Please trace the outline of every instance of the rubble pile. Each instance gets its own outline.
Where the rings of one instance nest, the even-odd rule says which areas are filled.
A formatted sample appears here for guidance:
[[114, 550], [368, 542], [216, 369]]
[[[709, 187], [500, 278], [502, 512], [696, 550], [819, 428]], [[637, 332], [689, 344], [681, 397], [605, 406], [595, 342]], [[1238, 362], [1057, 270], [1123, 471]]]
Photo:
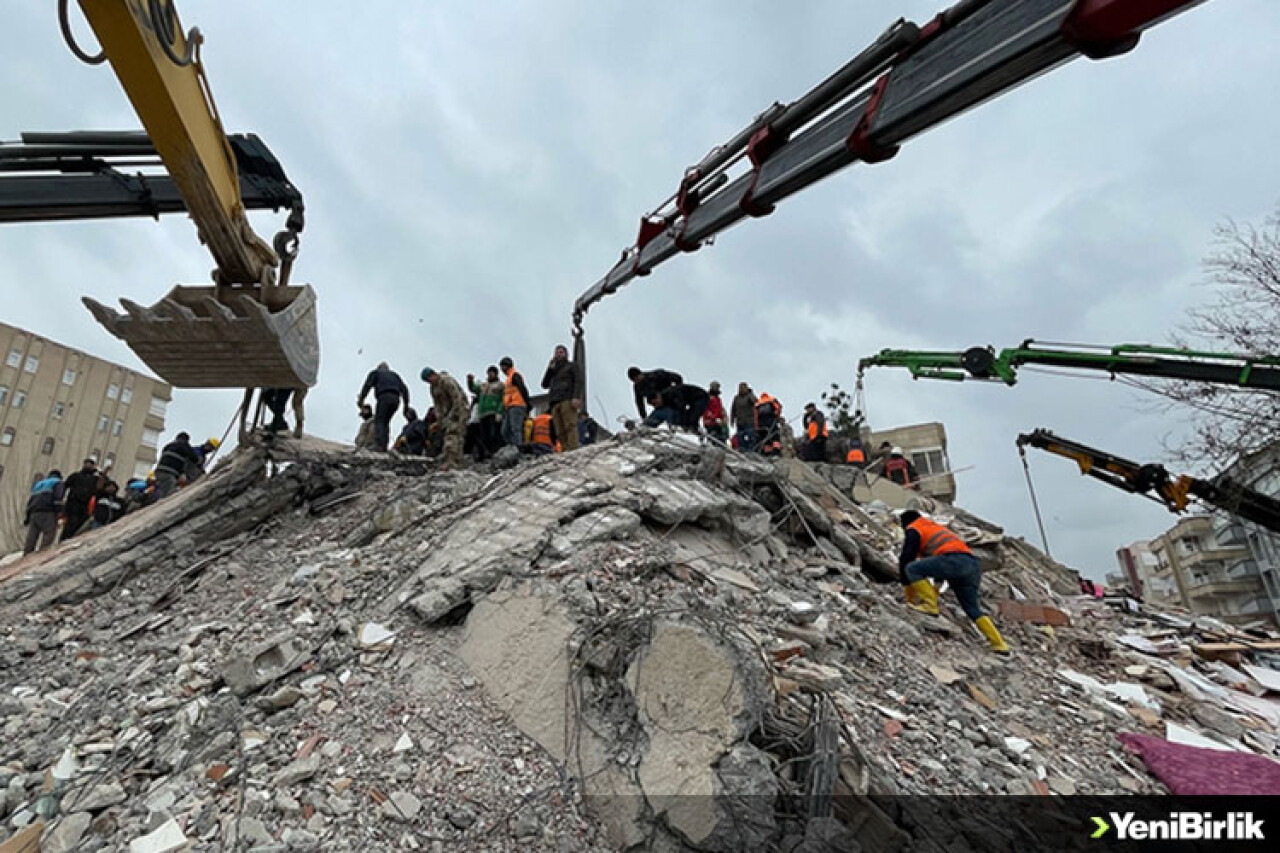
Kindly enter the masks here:
[[646, 432], [509, 467], [437, 473], [423, 460], [394, 460], [305, 440], [243, 450], [176, 500], [26, 565], [0, 586], [0, 816], [10, 840], [39, 839], [40, 850], [538, 850], [951, 849], [968, 836], [963, 820], [934, 826], [896, 806], [896, 794], [1105, 794], [1167, 791], [1115, 734], [1159, 735], [1185, 747], [1230, 750], [1266, 763], [1277, 754], [1280, 703], [1266, 693], [1266, 651], [1253, 639], [1198, 644], [1203, 627], [1136, 614], [1075, 595], [1075, 574], [962, 510], [934, 506], [934, 516], [965, 536], [985, 562], [984, 594], [1015, 654], [994, 657], [947, 594], [940, 617], [925, 617], [902, 606], [895, 554], [902, 533], [886, 503], [859, 503], [824, 466], [736, 454], [683, 435]]

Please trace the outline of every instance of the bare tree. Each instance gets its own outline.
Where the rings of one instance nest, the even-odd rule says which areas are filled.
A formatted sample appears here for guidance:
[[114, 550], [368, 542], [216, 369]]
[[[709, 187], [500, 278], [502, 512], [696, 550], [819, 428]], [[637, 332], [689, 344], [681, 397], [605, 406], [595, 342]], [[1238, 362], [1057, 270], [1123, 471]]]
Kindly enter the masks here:
[[839, 383], [831, 383], [831, 390], [822, 392], [820, 397], [828, 413], [828, 428], [832, 436], [847, 439], [859, 437], [860, 413], [855, 410], [856, 401], [853, 395], [839, 387]]
[[[1189, 311], [1189, 319], [1174, 336], [1180, 346], [1280, 358], [1280, 207], [1259, 226], [1228, 221], [1215, 229], [1214, 249], [1204, 262], [1209, 284], [1216, 292], [1214, 300], [1206, 305]], [[1191, 437], [1172, 449], [1181, 460], [1212, 471], [1220, 470], [1239, 457], [1280, 441], [1280, 395], [1205, 383], [1170, 382], [1160, 383], [1156, 389], [1170, 401], [1170, 409], [1190, 412]]]

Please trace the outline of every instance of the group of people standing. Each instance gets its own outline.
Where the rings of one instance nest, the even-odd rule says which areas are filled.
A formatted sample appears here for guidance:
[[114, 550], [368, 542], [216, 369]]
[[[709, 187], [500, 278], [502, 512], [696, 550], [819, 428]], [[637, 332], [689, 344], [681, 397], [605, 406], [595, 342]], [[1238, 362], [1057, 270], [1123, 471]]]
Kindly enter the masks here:
[[60, 470], [54, 469], [36, 479], [29, 494], [24, 521], [27, 531], [23, 554], [51, 547], [56, 540], [64, 542], [81, 533], [111, 524], [129, 512], [152, 504], [170, 495], [180, 486], [193, 481], [203, 474], [207, 463], [221, 443], [214, 437], [194, 447], [187, 432], [180, 432], [161, 452], [156, 468], [146, 479], [130, 478], [122, 492], [118, 483], [110, 477], [110, 468], [99, 469], [95, 458], [85, 458], [81, 468], [64, 479]]
[[[445, 469], [461, 467], [464, 453], [482, 462], [507, 445], [535, 455], [578, 448], [581, 439], [590, 440], [594, 437], [593, 423], [583, 415], [580, 396], [581, 378], [578, 367], [569, 357], [567, 346], [556, 346], [540, 382], [547, 395], [547, 413], [530, 416], [533, 398], [512, 357], [503, 357], [496, 366], [488, 366], [482, 381], [471, 374], [466, 377], [467, 393], [449, 373], [425, 367], [419, 377], [430, 386], [432, 405], [423, 418], [410, 404], [410, 392], [403, 379], [384, 362], [370, 372], [356, 399], [363, 421], [356, 438], [356, 447], [384, 453], [391, 449], [404, 454], [440, 456]], [[402, 404], [406, 423], [393, 445], [390, 438], [390, 423]], [[375, 401], [372, 407], [364, 402], [371, 392]]]

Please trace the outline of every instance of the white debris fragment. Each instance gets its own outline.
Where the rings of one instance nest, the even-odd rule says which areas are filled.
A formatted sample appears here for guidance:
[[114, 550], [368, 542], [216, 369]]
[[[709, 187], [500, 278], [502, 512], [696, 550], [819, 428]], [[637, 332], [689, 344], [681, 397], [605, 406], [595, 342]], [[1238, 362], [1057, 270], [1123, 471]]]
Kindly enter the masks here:
[[393, 752], [399, 753], [408, 751], [412, 749], [414, 745], [412, 738], [406, 733], [402, 733], [396, 742], [393, 748]]
[[372, 648], [384, 645], [391, 645], [397, 633], [376, 622], [368, 622], [361, 626], [359, 633], [359, 644], [366, 648]]
[[129, 847], [129, 853], [169, 853], [182, 847], [187, 844], [188, 840], [176, 820], [172, 818], [152, 832], [131, 841]]

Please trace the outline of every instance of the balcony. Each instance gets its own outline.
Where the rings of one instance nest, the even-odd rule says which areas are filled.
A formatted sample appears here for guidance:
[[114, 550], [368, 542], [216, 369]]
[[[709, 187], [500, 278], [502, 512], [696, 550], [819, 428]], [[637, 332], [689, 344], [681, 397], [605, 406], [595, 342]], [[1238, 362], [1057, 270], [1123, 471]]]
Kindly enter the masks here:
[[1189, 597], [1196, 599], [1223, 597], [1231, 597], [1252, 594], [1260, 594], [1263, 590], [1259, 578], [1233, 579], [1223, 575], [1217, 575], [1204, 582], [1198, 582], [1192, 581], [1187, 590]]

